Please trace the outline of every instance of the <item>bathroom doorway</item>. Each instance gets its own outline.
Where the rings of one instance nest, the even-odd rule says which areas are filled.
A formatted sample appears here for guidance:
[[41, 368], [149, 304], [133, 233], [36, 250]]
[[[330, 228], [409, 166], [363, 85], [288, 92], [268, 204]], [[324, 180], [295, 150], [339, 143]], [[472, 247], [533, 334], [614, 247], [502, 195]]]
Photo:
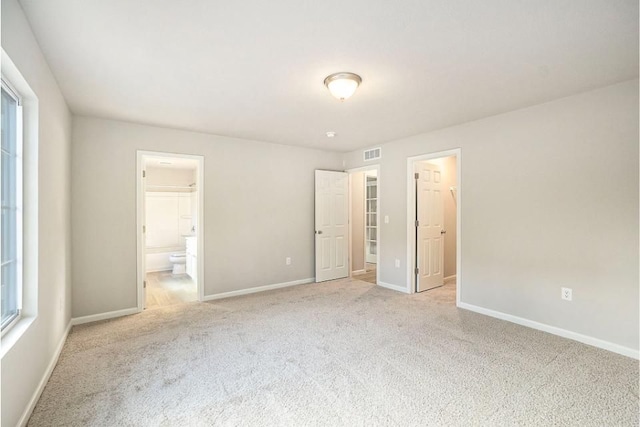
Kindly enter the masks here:
[[374, 284], [378, 284], [378, 264], [380, 243], [379, 222], [379, 168], [377, 164], [373, 166], [349, 170], [350, 200], [350, 276], [354, 279], [365, 281]]
[[138, 151], [138, 168], [137, 214], [138, 234], [138, 310], [142, 310], [201, 300], [203, 292], [201, 284], [203, 271], [202, 265], [203, 253], [202, 237], [203, 223], [203, 156]]

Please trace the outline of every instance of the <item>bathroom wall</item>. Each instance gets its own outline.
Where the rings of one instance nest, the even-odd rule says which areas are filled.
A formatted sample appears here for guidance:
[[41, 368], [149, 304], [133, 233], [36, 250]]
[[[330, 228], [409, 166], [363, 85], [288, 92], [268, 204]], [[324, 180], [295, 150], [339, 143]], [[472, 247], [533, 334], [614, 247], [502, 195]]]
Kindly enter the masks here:
[[192, 228], [190, 234], [196, 234], [198, 227], [198, 205], [199, 197], [198, 195], [199, 193], [197, 189], [191, 192], [190, 195], [191, 205], [190, 203], [191, 208]]
[[174, 186], [187, 187], [196, 182], [196, 169], [190, 169], [174, 168], [154, 167], [148, 166], [144, 169], [146, 170], [147, 186]]
[[191, 234], [197, 223], [197, 203], [197, 192], [187, 190], [191, 188], [195, 190], [196, 176], [196, 169], [190, 168], [164, 167], [155, 167], [148, 164], [145, 168], [146, 174], [146, 183], [148, 190], [146, 194], [146, 223], [147, 227], [146, 240], [146, 272], [172, 270], [172, 263], [168, 260], [172, 253], [185, 251], [185, 244], [184, 235]]
[[185, 251], [185, 240], [184, 236], [190, 234], [193, 225], [191, 204], [192, 200], [192, 192], [147, 192], [145, 200], [146, 220], [146, 272], [170, 270], [173, 266], [169, 259], [172, 253]]

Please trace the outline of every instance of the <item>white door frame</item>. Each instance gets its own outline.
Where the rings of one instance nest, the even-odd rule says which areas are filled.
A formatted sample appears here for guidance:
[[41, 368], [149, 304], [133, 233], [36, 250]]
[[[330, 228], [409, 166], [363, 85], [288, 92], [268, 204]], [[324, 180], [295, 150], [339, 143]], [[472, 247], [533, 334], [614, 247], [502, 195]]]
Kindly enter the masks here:
[[461, 148], [454, 149], [414, 156], [407, 158], [407, 265], [407, 282], [406, 289], [407, 293], [415, 293], [416, 286], [414, 273], [416, 261], [415, 256], [416, 251], [415, 224], [416, 217], [415, 208], [415, 189], [414, 166], [416, 162], [435, 159], [452, 156], [456, 156], [456, 224], [457, 228], [456, 245], [456, 306], [460, 306], [460, 299], [462, 279], [461, 270], [461, 254], [462, 250], [461, 243], [462, 229], [461, 216], [462, 204], [461, 153]]
[[[380, 259], [382, 218], [381, 213], [381, 187], [380, 183], [381, 177], [381, 168], [379, 163], [346, 170], [348, 174], [348, 197], [349, 201], [348, 205], [349, 227], [348, 233], [349, 237], [349, 255], [348, 259], [349, 265], [349, 277], [352, 277], [352, 238], [351, 225], [352, 211], [351, 207], [352, 201], [352, 195], [351, 188], [352, 174], [362, 172], [377, 170], [377, 223], [378, 225], [377, 232], [376, 275], [376, 284], [379, 285], [380, 281]], [[365, 260], [365, 269], [366, 267], [366, 258]]]
[[203, 301], [204, 295], [204, 177], [204, 156], [187, 154], [137, 150], [136, 165], [136, 206], [137, 262], [136, 266], [137, 274], [137, 308], [139, 313], [144, 310], [144, 282], [146, 274], [143, 268], [143, 262], [145, 255], [145, 248], [143, 244], [143, 231], [144, 218], [143, 199], [145, 196], [145, 192], [142, 175], [144, 168], [143, 162], [145, 157], [150, 156], [156, 157], [179, 158], [195, 160], [197, 163], [196, 186], [198, 193], [198, 221], [196, 233], [197, 239], [197, 254], [198, 258], [197, 267], [197, 278], [196, 282], [198, 298], [199, 301]]

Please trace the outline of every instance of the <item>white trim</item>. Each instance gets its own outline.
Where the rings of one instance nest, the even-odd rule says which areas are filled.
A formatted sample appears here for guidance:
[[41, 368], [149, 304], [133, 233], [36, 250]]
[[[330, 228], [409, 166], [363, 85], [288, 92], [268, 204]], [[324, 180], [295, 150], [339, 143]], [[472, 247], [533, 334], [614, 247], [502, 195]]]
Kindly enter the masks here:
[[59, 342], [55, 350], [51, 360], [45, 371], [43, 376], [31, 399], [17, 425], [18, 426], [22, 427], [26, 426], [29, 419], [56, 365], [62, 350], [72, 326], [72, 322], [69, 322], [64, 333]]
[[362, 270], [358, 270], [352, 271], [351, 275], [356, 275], [366, 273], [366, 269], [360, 269]]
[[[348, 216], [347, 220], [348, 224], [348, 268], [349, 273], [348, 277], [352, 277], [354, 273], [352, 270], [353, 266], [352, 259], [352, 234], [351, 230], [352, 226], [352, 190], [351, 192], [352, 184], [352, 178], [351, 174], [347, 173], [348, 185]], [[315, 215], [315, 210], [313, 214]], [[314, 262], [316, 261], [314, 258]], [[314, 220], [315, 222], [315, 216]]]
[[377, 164], [373, 164], [369, 165], [345, 170], [345, 172], [349, 173], [350, 174], [360, 172], [364, 172], [374, 170], [380, 171], [380, 165], [379, 163]]
[[407, 158], [407, 276], [406, 293], [415, 293], [415, 276], [413, 272], [415, 269], [415, 230], [414, 226], [415, 222], [415, 204], [414, 179], [414, 162], [452, 156], [456, 156], [456, 184], [457, 188], [456, 221], [457, 232], [456, 241], [456, 306], [460, 307], [461, 301], [460, 297], [462, 280], [461, 268], [462, 264], [461, 259], [462, 223], [461, 219], [462, 205], [462, 182], [461, 171], [462, 155], [460, 147], [448, 150], [410, 157]]
[[315, 278], [307, 278], [298, 280], [273, 284], [250, 288], [234, 291], [225, 292], [217, 294], [208, 295], [204, 296], [203, 301], [207, 301], [227, 298], [261, 292], [276, 289], [298, 285], [311, 283], [315, 282]]
[[[22, 177], [21, 182], [22, 230], [22, 247], [19, 251], [22, 255], [21, 267], [22, 285], [19, 289], [22, 293], [22, 319], [29, 319], [28, 325], [38, 316], [38, 262], [39, 256], [38, 247], [39, 237], [38, 182], [39, 170], [38, 166], [39, 116], [39, 102], [37, 96], [4, 49], [0, 48], [1, 54], [1, 73], [5, 80], [9, 80], [13, 88], [21, 97], [21, 111], [22, 124], [18, 127], [22, 134], [21, 138], [22, 143], [21, 152], [22, 162], [17, 174]], [[12, 329], [23, 327], [26, 322], [20, 321]]]
[[640, 359], [640, 351], [596, 338], [567, 330], [520, 317], [489, 309], [462, 302], [457, 307], [471, 311], [531, 328], [566, 338], [606, 350], [636, 359]]
[[402, 286], [394, 285], [389, 283], [383, 282], [378, 281], [377, 284], [379, 286], [392, 290], [406, 294], [408, 294], [406, 287]]
[[[19, 322], [23, 319], [22, 314], [22, 310], [18, 309], [9, 323], [3, 326], [0, 335], [3, 341], [6, 334], [7, 336], [9, 332], [18, 322]], [[17, 303], [21, 303], [20, 299]]]
[[[380, 270], [382, 241], [381, 234], [383, 219], [382, 210], [383, 200], [381, 196], [381, 166], [379, 163], [355, 168], [348, 169], [344, 171], [349, 174], [349, 197], [348, 201], [349, 209], [349, 228], [348, 232], [349, 236], [349, 270], [351, 270], [352, 235], [351, 230], [351, 196], [351, 175], [355, 173], [376, 170], [377, 174], [377, 222], [378, 226], [376, 234], [377, 239], [376, 268], [376, 283], [380, 283]], [[366, 269], [366, 255], [364, 260]], [[350, 277], [354, 274], [351, 272], [349, 276]], [[365, 246], [365, 256], [366, 254], [366, 244]], [[366, 226], [366, 221], [364, 225]]]
[[17, 323], [11, 327], [9, 331], [2, 335], [0, 346], [0, 360], [4, 358], [5, 356], [20, 339], [23, 335], [30, 327], [34, 322], [36, 318], [35, 316], [30, 316], [26, 317], [21, 317]]
[[18, 90], [16, 90], [10, 79], [5, 77], [5, 75], [0, 73], [2, 89], [16, 102], [15, 133], [15, 192], [16, 198], [15, 202], [16, 254], [15, 260], [16, 268], [15, 286], [16, 300], [16, 313], [12, 320], [1, 328], [1, 336], [3, 336], [11, 330], [23, 317], [24, 282], [23, 277], [25, 257], [24, 249], [25, 229], [24, 224], [25, 218], [24, 193], [24, 187], [25, 151], [23, 109], [23, 98]]
[[147, 268], [146, 273], [151, 273], [168, 271], [172, 271], [173, 267], [174, 266], [167, 266], [167, 267], [152, 269], [148, 269]]
[[455, 274], [443, 278], [443, 281], [445, 284], [450, 281], [456, 280], [456, 276], [457, 277]]
[[19, 91], [15, 88], [10, 79], [5, 77], [4, 73], [0, 73], [0, 77], [1, 85], [6, 91], [16, 102], [17, 106], [22, 106], [23, 101]]
[[137, 150], [136, 157], [136, 237], [137, 249], [136, 272], [136, 289], [137, 311], [141, 312], [144, 308], [144, 301], [145, 295], [144, 286], [144, 282], [146, 274], [146, 249], [142, 229], [144, 225], [144, 204], [145, 192], [144, 183], [142, 175], [144, 170], [143, 163], [143, 156], [141, 152]]
[[93, 322], [115, 318], [139, 313], [138, 307], [134, 307], [132, 308], [125, 309], [108, 312], [85, 316], [74, 318], [71, 319], [71, 325], [78, 325]]
[[[144, 283], [146, 272], [144, 267], [146, 250], [143, 244], [142, 226], [144, 225], [144, 218], [143, 199], [145, 195], [142, 178], [143, 162], [145, 156], [178, 158], [189, 159], [197, 161], [197, 173], [196, 188], [198, 192], [198, 222], [196, 231], [197, 241], [197, 253], [199, 259], [204, 260], [204, 224], [205, 220], [204, 213], [204, 168], [205, 164], [203, 155], [198, 155], [174, 153], [137, 150], [136, 155], [136, 224], [137, 246], [137, 261], [136, 265], [137, 275], [136, 285], [137, 289], [137, 311], [141, 313], [144, 309]], [[204, 300], [204, 262], [200, 260], [197, 264], [196, 284], [199, 302]]]

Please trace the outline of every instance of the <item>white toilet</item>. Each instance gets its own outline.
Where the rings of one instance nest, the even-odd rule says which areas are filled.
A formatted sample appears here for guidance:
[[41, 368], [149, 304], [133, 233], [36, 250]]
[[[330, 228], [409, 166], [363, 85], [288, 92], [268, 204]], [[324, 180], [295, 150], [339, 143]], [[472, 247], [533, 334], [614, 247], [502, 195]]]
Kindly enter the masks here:
[[181, 274], [186, 274], [186, 252], [181, 252], [179, 253], [175, 253], [171, 254], [169, 259], [172, 264], [173, 262], [173, 267], [172, 274], [176, 275]]

